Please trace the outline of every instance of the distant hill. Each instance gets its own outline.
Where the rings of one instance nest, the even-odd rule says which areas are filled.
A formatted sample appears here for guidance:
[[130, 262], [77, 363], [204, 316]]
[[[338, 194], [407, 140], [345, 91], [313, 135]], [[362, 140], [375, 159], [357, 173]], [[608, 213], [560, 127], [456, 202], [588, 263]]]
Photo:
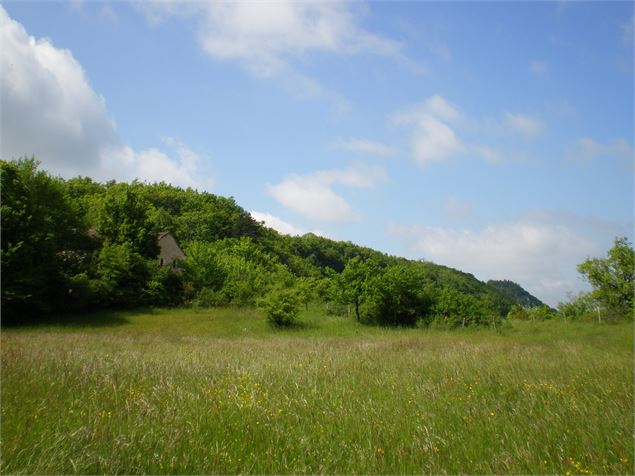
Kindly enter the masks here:
[[487, 285], [496, 289], [501, 293], [512, 300], [515, 303], [525, 307], [537, 307], [542, 306], [545, 304], [516, 283], [508, 280], [487, 280]]
[[[309, 302], [332, 304], [328, 309], [346, 311], [353, 304], [370, 312], [390, 304], [372, 316], [397, 321], [397, 306], [401, 306], [399, 316], [415, 316], [428, 324], [435, 319], [466, 325], [491, 325], [493, 315], [505, 316], [515, 303], [525, 306], [538, 306], [543, 304], [519, 286], [509, 281], [482, 282], [471, 274], [430, 262], [414, 261], [390, 255], [349, 242], [332, 240], [309, 233], [302, 236], [283, 235], [257, 221], [233, 199], [161, 183], [98, 183], [87, 177], [63, 179], [38, 170], [39, 163], [33, 158], [15, 161], [0, 161], [2, 184], [2, 299], [3, 321], [10, 315], [25, 321], [35, 314], [144, 306], [201, 306], [252, 305], [281, 288], [297, 290]], [[158, 257], [158, 232], [173, 234], [186, 255], [178, 267], [182, 272], [171, 272]]]

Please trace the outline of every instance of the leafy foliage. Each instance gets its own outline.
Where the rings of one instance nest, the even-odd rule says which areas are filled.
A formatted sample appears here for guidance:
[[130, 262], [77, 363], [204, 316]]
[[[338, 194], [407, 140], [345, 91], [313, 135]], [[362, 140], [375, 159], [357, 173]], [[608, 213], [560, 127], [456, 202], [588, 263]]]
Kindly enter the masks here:
[[626, 238], [615, 238], [613, 247], [609, 250], [606, 258], [589, 258], [578, 266], [578, 270], [593, 288], [592, 297], [604, 307], [609, 316], [614, 318], [630, 316], [632, 318], [634, 310], [634, 286], [635, 264], [633, 248]]
[[56, 303], [64, 300], [64, 276], [62, 272], [60, 253], [78, 245], [77, 235], [80, 222], [67, 205], [61, 181], [53, 178], [44, 172], [37, 171], [38, 164], [33, 158], [10, 162], [0, 161], [2, 194], [1, 217], [2, 239], [1, 251], [2, 283], [2, 309], [5, 320], [17, 318], [20, 314], [48, 310]]
[[[38, 163], [31, 159], [2, 163], [2, 304], [5, 314], [24, 315], [27, 320], [42, 312], [145, 305], [193, 305], [200, 306], [253, 305], [266, 295], [271, 313], [280, 312], [280, 322], [293, 315], [296, 304], [308, 309], [312, 303], [322, 303], [330, 314], [353, 309], [356, 320], [370, 324], [401, 326], [428, 325], [439, 318], [452, 325], [491, 325], [491, 318], [506, 314], [514, 300], [495, 287], [481, 282], [470, 274], [427, 262], [416, 262], [394, 257], [348, 242], [340, 242], [310, 234], [299, 237], [281, 235], [257, 222], [231, 198], [176, 187], [163, 183], [97, 183], [83, 176], [64, 181], [37, 170]], [[159, 265], [157, 236], [158, 231], [172, 231], [187, 256], [172, 270]]]
[[259, 305], [264, 312], [268, 322], [275, 327], [290, 327], [296, 324], [300, 306], [300, 301], [296, 291], [291, 289], [274, 290], [260, 301]]
[[384, 325], [414, 327], [419, 320], [428, 320], [432, 301], [430, 293], [423, 284], [425, 280], [423, 270], [411, 264], [401, 264], [387, 268], [380, 278], [376, 279], [371, 289], [370, 306], [368, 313], [369, 320]]
[[566, 320], [585, 320], [589, 321], [595, 319], [597, 314], [598, 306], [592, 295], [589, 293], [581, 293], [578, 295], [573, 297], [568, 301], [558, 303], [558, 311], [561, 317]]
[[150, 219], [150, 209], [149, 204], [139, 190], [140, 185], [135, 183], [131, 185], [122, 183], [120, 184], [113, 184], [108, 187], [101, 201], [96, 224], [97, 232], [104, 238], [107, 243], [116, 244], [129, 244], [133, 251], [147, 258], [156, 258], [159, 252], [156, 235], [158, 231]]

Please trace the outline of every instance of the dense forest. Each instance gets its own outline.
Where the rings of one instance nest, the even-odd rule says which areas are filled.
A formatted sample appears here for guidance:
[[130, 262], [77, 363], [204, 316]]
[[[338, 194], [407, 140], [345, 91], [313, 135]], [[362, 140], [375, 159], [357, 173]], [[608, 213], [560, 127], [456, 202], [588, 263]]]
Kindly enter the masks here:
[[[439, 323], [450, 326], [494, 325], [511, 311], [537, 306], [546, 317], [551, 310], [516, 284], [508, 281], [483, 283], [470, 274], [428, 262], [406, 260], [347, 242], [335, 241], [308, 233], [299, 237], [282, 235], [258, 222], [232, 199], [161, 183], [98, 183], [84, 176], [65, 180], [38, 169], [39, 163], [33, 159], [1, 161], [2, 211], [2, 323], [28, 322], [46, 314], [87, 311], [95, 309], [146, 306], [218, 306], [259, 304], [274, 309], [292, 301], [293, 306], [320, 303], [328, 313], [351, 315], [367, 324], [411, 326]], [[172, 232], [186, 254], [176, 269], [158, 261], [158, 232]]]

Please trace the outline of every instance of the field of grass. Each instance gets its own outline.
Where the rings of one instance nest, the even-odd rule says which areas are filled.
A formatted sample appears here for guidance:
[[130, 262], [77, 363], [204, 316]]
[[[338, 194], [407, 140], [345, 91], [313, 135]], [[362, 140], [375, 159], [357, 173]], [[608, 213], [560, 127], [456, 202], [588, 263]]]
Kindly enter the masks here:
[[269, 329], [257, 310], [222, 309], [205, 311], [181, 310], [97, 314], [61, 324], [53, 323], [1, 331], [1, 419], [2, 473], [159, 473], [355, 473], [359, 474], [444, 473], [633, 474], [633, 324], [514, 323], [499, 333], [489, 330], [446, 331], [369, 328], [342, 317], [326, 317], [317, 309], [303, 313], [304, 328], [282, 331]]

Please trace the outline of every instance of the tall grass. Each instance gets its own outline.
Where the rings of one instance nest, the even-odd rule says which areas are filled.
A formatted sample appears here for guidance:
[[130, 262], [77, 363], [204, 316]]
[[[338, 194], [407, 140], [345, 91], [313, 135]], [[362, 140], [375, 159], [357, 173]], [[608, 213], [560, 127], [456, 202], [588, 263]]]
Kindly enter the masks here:
[[323, 316], [316, 310], [304, 314], [305, 328], [288, 331], [271, 331], [257, 311], [224, 309], [213, 311], [164, 311], [94, 315], [87, 326], [80, 323], [52, 324], [2, 331], [2, 473], [352, 473], [361, 474], [430, 473], [486, 473], [633, 474], [633, 323], [615, 325], [549, 323], [518, 323], [498, 334], [490, 330], [443, 331], [367, 328], [347, 319]]

